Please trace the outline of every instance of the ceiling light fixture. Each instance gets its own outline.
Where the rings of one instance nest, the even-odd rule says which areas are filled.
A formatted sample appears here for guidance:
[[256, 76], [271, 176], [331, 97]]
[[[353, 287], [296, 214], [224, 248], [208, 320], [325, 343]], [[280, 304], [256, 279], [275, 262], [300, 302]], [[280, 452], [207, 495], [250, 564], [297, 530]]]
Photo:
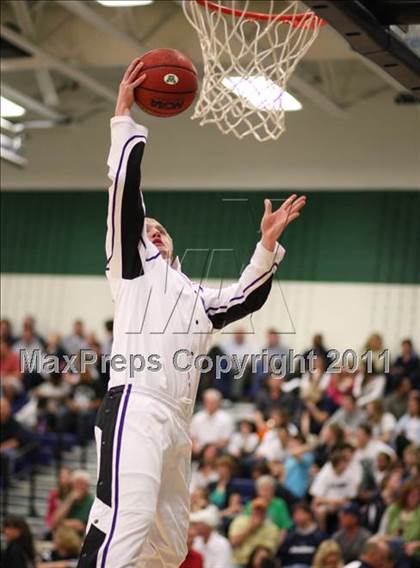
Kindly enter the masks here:
[[289, 93], [283, 90], [271, 80], [262, 75], [249, 77], [235, 76], [227, 77], [223, 79], [223, 84], [238, 96], [247, 100], [254, 108], [262, 110], [274, 110], [297, 111], [303, 108], [301, 103]]
[[98, 3], [104, 6], [109, 7], [127, 7], [144, 6], [152, 4], [154, 0], [97, 0]]
[[20, 105], [16, 103], [5, 97], [1, 96], [0, 99], [0, 116], [9, 118], [22, 116], [26, 113], [26, 109]]

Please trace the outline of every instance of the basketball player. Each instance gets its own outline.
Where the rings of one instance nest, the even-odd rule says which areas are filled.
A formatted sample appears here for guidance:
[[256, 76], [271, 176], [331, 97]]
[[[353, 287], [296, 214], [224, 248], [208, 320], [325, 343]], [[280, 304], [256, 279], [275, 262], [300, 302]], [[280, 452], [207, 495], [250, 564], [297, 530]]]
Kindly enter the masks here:
[[[221, 289], [205, 288], [191, 281], [181, 271], [178, 261], [173, 258], [172, 240], [167, 231], [158, 221], [146, 217], [140, 186], [140, 166], [147, 138], [147, 130], [133, 121], [129, 113], [134, 101], [133, 90], [141, 84], [146, 75], [140, 75], [142, 64], [137, 58], [128, 68], [120, 85], [115, 115], [111, 122], [111, 148], [108, 159], [109, 175], [112, 182], [109, 192], [108, 228], [106, 240], [107, 265], [106, 270], [115, 306], [113, 357], [109, 389], [99, 411], [95, 431], [98, 453], [98, 477], [96, 498], [92, 508], [78, 568], [163, 568], [177, 568], [187, 553], [187, 531], [189, 523], [189, 488], [191, 445], [189, 427], [200, 372], [189, 365], [198, 354], [206, 354], [212, 332], [261, 308], [269, 293], [274, 273], [285, 252], [277, 242], [287, 225], [296, 219], [305, 203], [305, 197], [290, 196], [275, 213], [269, 200], [265, 200], [265, 210], [261, 224], [262, 236], [249, 263], [236, 283]], [[131, 369], [121, 363], [122, 359], [141, 354], [146, 360], [150, 355], [157, 364]]]

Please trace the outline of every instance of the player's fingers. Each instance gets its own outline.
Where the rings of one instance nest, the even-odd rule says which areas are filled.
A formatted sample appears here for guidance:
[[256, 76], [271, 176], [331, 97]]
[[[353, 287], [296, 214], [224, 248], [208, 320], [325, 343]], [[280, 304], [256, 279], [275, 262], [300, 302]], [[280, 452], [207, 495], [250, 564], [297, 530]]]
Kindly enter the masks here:
[[131, 83], [138, 78], [140, 72], [144, 65], [144, 64], [141, 60], [133, 69], [127, 79], [128, 82]]
[[294, 194], [285, 200], [280, 209], [283, 211], [288, 210], [291, 206], [294, 200], [295, 200], [297, 196], [298, 195]]
[[291, 210], [292, 212], [301, 210], [304, 206], [306, 203], [306, 198], [307, 197], [303, 196], [299, 198], [292, 204]]
[[132, 61], [126, 70], [123, 77], [123, 80], [127, 80], [130, 75], [132, 71], [140, 60], [141, 60], [141, 57], [138, 57]]
[[298, 212], [294, 212], [289, 215], [287, 219], [287, 225], [296, 219], [300, 216], [300, 213]]
[[272, 212], [272, 204], [271, 200], [267, 199], [265, 199], [264, 202], [265, 211], [263, 212], [267, 215], [270, 215]]
[[143, 73], [139, 78], [132, 83], [131, 84], [132, 87], [135, 88], [136, 88], [143, 83], [147, 75], [145, 74], [147, 73]]

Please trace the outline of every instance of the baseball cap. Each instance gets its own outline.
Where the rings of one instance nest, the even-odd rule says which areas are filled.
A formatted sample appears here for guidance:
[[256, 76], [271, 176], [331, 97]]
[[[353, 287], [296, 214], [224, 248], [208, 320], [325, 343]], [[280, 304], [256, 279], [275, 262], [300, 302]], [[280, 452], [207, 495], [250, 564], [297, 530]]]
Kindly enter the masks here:
[[219, 516], [217, 510], [212, 505], [203, 509], [190, 513], [190, 523], [203, 523], [213, 528], [217, 527], [219, 523]]

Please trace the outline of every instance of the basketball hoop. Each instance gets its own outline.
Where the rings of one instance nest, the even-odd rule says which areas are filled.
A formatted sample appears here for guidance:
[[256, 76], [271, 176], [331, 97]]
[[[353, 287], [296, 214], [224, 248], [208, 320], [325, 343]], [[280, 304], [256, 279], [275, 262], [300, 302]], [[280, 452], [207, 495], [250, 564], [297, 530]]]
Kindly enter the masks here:
[[[298, 1], [267, 0], [268, 10], [262, 13], [248, 10], [252, 0], [183, 0], [183, 9], [188, 20], [198, 33], [204, 62], [204, 76], [201, 90], [192, 118], [200, 120], [200, 125], [215, 123], [224, 135], [231, 133], [240, 139], [252, 134], [258, 141], [277, 140], [285, 130], [285, 112], [290, 108], [287, 103], [294, 100], [286, 91], [288, 80], [298, 64], [315, 40], [324, 21], [309, 10], [300, 13]], [[276, 11], [279, 6], [283, 8], [281, 12]]]

